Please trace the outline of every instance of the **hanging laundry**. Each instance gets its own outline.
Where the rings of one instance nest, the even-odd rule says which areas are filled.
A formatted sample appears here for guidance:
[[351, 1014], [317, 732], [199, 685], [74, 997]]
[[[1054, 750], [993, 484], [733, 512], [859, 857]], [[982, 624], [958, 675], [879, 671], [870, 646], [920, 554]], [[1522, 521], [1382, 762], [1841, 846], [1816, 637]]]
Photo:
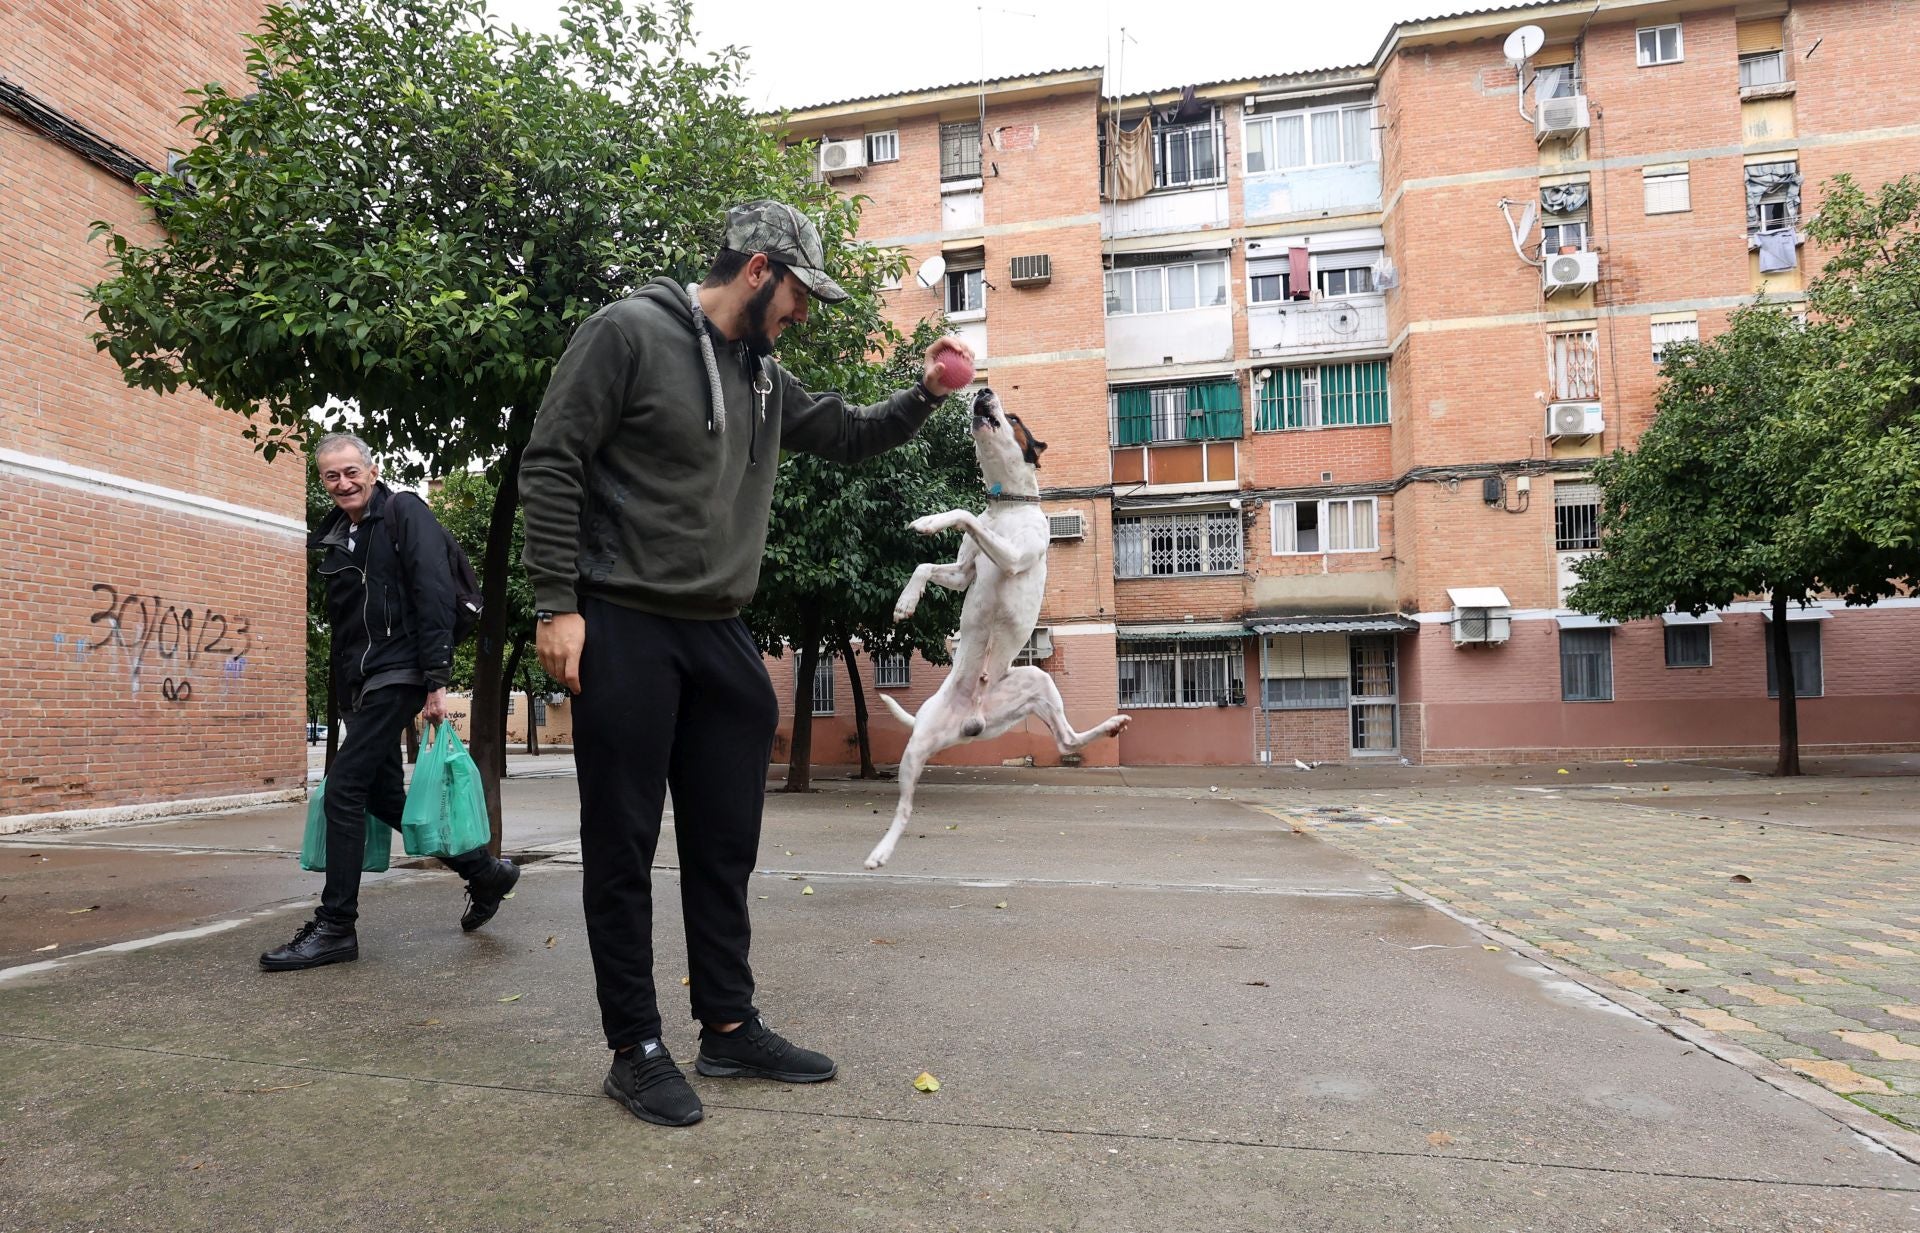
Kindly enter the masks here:
[[1761, 233], [1751, 237], [1751, 246], [1759, 251], [1759, 268], [1762, 273], [1773, 273], [1794, 269], [1797, 264], [1797, 233], [1790, 228], [1785, 230]]
[[1154, 174], [1151, 117], [1143, 117], [1136, 127], [1128, 131], [1115, 121], [1109, 120], [1107, 125], [1108, 197], [1117, 202], [1134, 200], [1148, 195], [1154, 187]]

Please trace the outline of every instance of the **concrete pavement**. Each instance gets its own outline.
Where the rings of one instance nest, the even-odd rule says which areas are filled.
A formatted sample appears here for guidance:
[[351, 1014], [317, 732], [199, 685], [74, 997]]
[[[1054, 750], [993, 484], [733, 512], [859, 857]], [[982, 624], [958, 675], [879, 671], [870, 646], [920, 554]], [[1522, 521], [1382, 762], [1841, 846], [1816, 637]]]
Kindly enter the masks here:
[[[1828, 1116], [1402, 893], [1349, 839], [1369, 824], [1298, 826], [1265, 811], [1343, 802], [1220, 784], [1122, 783], [1068, 776], [1042, 785], [987, 776], [930, 784], [892, 866], [871, 875], [857, 865], [890, 812], [893, 786], [831, 782], [807, 797], [771, 795], [756, 895], [756, 969], [769, 1022], [841, 1061], [841, 1078], [812, 1088], [694, 1078], [710, 1117], [678, 1132], [640, 1124], [597, 1092], [604, 1069], [570, 841], [567, 781], [510, 780], [510, 848], [540, 849], [518, 893], [486, 931], [460, 934], [458, 883], [445, 871], [399, 870], [365, 889], [358, 964], [266, 976], [252, 962], [306, 915], [317, 879], [291, 872], [285, 811], [0, 843], [4, 913], [42, 869], [94, 852], [96, 870], [66, 869], [69, 893], [100, 896], [113, 862], [238, 861], [231, 881], [201, 885], [210, 912], [156, 894], [122, 919], [96, 910], [95, 941], [142, 927], [219, 929], [142, 949], [82, 954], [51, 970], [18, 970], [44, 954], [14, 939], [23, 917], [0, 916], [0, 1082], [0, 1229], [957, 1229], [1920, 1230], [1920, 1168]], [[670, 919], [656, 929], [670, 1048], [690, 1062], [680, 932]], [[672, 832], [655, 879], [672, 906]], [[912, 1089], [922, 1069], [942, 1079], [938, 1094]]]

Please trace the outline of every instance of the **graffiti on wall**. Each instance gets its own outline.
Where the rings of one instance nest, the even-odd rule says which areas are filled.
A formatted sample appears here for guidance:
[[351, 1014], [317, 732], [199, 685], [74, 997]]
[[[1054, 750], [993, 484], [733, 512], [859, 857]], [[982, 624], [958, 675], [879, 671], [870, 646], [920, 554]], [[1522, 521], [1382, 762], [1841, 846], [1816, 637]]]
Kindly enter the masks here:
[[[161, 675], [160, 697], [168, 703], [186, 703], [194, 697], [193, 675], [217, 668], [227, 686], [245, 675], [246, 657], [253, 644], [249, 618], [221, 612], [208, 605], [183, 607], [156, 594], [123, 593], [110, 583], [94, 583], [92, 589], [98, 608], [89, 615], [90, 633], [75, 639], [75, 658], [112, 646], [117, 648], [129, 677], [130, 691], [138, 696], [152, 675]], [[54, 635], [55, 645], [64, 645], [64, 635]]]

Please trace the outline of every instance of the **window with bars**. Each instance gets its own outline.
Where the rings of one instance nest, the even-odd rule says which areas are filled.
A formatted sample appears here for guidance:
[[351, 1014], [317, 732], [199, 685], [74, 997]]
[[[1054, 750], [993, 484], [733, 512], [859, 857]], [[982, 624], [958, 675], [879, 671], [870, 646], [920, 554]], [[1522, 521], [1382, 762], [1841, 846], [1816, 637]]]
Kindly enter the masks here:
[[1248, 175], [1313, 166], [1372, 162], [1376, 160], [1372, 128], [1372, 103], [1362, 103], [1295, 110], [1247, 118], [1244, 124], [1245, 170]]
[[1108, 271], [1105, 276], [1106, 312], [1108, 316], [1136, 315], [1223, 306], [1227, 304], [1226, 284], [1227, 268], [1224, 259], [1166, 265], [1120, 268]]
[[1349, 675], [1349, 653], [1347, 636], [1340, 634], [1284, 634], [1266, 636], [1263, 645], [1262, 705], [1268, 710], [1335, 709], [1348, 703]]
[[1637, 29], [1637, 63], [1641, 68], [1679, 62], [1683, 59], [1683, 44], [1681, 28], [1679, 24]]
[[984, 314], [984, 272], [982, 268], [950, 269], [945, 273], [946, 297], [946, 311], [949, 317], [958, 317], [970, 314], [975, 315]]
[[899, 161], [899, 139], [897, 129], [865, 134], [865, 150], [868, 163], [879, 163]]
[[909, 657], [903, 653], [875, 657], [875, 683], [877, 688], [905, 688], [909, 686]]
[[1579, 93], [1577, 66], [1573, 62], [1552, 65], [1538, 65], [1535, 70], [1534, 89], [1537, 102], [1559, 98], [1572, 97]]
[[1387, 360], [1368, 360], [1343, 363], [1275, 369], [1256, 377], [1257, 399], [1255, 431], [1268, 431], [1385, 424], [1390, 422]]
[[835, 713], [834, 696], [834, 656], [828, 655], [817, 660], [814, 675], [812, 694], [812, 715], [831, 715]]
[[1238, 511], [1228, 510], [1115, 518], [1113, 528], [1116, 578], [1132, 578], [1237, 573], [1243, 569], [1242, 523]]
[[1646, 168], [1643, 173], [1644, 212], [1649, 215], [1690, 211], [1690, 176], [1688, 167], [1682, 164]]
[[1704, 624], [1692, 625], [1669, 625], [1665, 627], [1665, 665], [1669, 668], [1711, 667], [1711, 626]]
[[1584, 252], [1588, 246], [1588, 221], [1585, 210], [1574, 216], [1560, 216], [1554, 222], [1542, 224], [1541, 253], [1546, 254], [1558, 254], [1564, 247]]
[[1272, 503], [1272, 552], [1276, 555], [1301, 555], [1327, 553], [1372, 551], [1377, 549], [1377, 503], [1374, 497], [1350, 497], [1315, 501], [1277, 501]]
[[1123, 707], [1194, 707], [1244, 704], [1244, 658], [1242, 644], [1238, 639], [1198, 640], [1185, 641], [1122, 641], [1118, 658], [1118, 702]]
[[1699, 338], [1697, 320], [1677, 320], [1673, 321], [1655, 321], [1651, 323], [1652, 358], [1656, 366], [1664, 364], [1667, 348], [1673, 344], [1683, 342], [1697, 342]]
[[[1823, 695], [1823, 672], [1820, 623], [1812, 621], [1788, 622], [1788, 644], [1792, 667], [1794, 693], [1797, 698], [1818, 697]], [[1769, 697], [1777, 697], [1779, 690], [1774, 658], [1775, 627], [1770, 621], [1766, 627], [1764, 644], [1767, 669], [1767, 691]]]
[[1611, 628], [1592, 629], [1561, 629], [1560, 634], [1560, 654], [1562, 681], [1562, 696], [1564, 701], [1611, 701], [1613, 697], [1611, 666]]
[[1589, 401], [1599, 398], [1599, 385], [1597, 373], [1597, 337], [1595, 329], [1556, 332], [1548, 335], [1551, 399], [1555, 401]]
[[1217, 123], [1212, 117], [1202, 123], [1155, 128], [1152, 137], [1156, 188], [1178, 188], [1218, 182], [1225, 177]]
[[1600, 545], [1599, 516], [1601, 494], [1597, 484], [1583, 482], [1559, 482], [1554, 485], [1555, 545], [1558, 552], [1597, 550]]
[[1109, 397], [1110, 443], [1117, 446], [1227, 439], [1237, 439], [1243, 435], [1244, 421], [1238, 380], [1229, 379], [1174, 386], [1124, 388], [1112, 390]]
[[940, 124], [940, 176], [942, 181], [972, 179], [981, 177], [981, 134], [978, 120]]

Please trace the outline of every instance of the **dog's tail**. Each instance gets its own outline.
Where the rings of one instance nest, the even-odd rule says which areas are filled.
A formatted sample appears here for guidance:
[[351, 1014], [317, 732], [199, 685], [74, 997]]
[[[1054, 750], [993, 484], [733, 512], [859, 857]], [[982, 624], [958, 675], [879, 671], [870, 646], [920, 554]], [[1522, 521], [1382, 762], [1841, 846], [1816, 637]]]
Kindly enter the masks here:
[[913, 728], [915, 724], [915, 717], [898, 704], [891, 695], [883, 692], [880, 696], [882, 702], [899, 722], [909, 729]]

